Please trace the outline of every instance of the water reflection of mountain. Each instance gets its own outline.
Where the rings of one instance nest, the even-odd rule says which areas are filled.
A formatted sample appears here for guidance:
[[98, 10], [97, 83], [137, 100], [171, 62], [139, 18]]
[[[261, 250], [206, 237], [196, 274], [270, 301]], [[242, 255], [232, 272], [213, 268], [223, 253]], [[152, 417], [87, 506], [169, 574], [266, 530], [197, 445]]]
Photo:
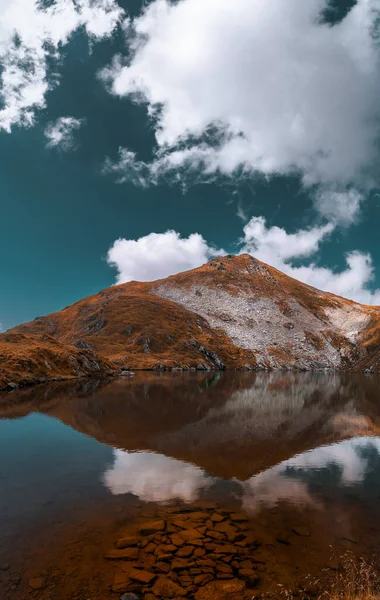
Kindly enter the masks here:
[[34, 411], [39, 411], [56, 418], [85, 434], [114, 447], [131, 451], [146, 449], [194, 464], [213, 476], [243, 481], [296, 455], [325, 444], [361, 435], [377, 435], [380, 423], [377, 378], [361, 376], [318, 373], [286, 373], [164, 374], [140, 373], [133, 379], [111, 381], [108, 385], [95, 381], [77, 382], [73, 385], [59, 384], [18, 391], [0, 397], [0, 417], [18, 417]]
[[289, 501], [292, 505], [299, 506], [309, 504], [323, 509], [324, 504], [322, 491], [334, 489], [334, 496], [339, 496], [338, 490], [359, 487], [361, 495], [365, 494], [365, 487], [370, 486], [372, 496], [376, 487], [376, 496], [380, 491], [378, 476], [380, 469], [380, 437], [357, 437], [310, 450], [258, 473], [243, 482], [235, 478], [231, 480], [222, 480], [216, 477], [211, 477], [198, 466], [160, 454], [148, 452], [129, 452], [121, 450], [114, 450], [114, 462], [105, 472], [104, 483], [114, 495], [131, 493], [145, 501], [166, 502], [177, 499], [187, 502], [194, 502], [204, 495], [215, 493], [215, 488], [222, 486], [224, 501], [240, 498], [242, 506], [248, 513], [254, 513], [264, 507], [269, 508], [277, 506], [280, 501]]

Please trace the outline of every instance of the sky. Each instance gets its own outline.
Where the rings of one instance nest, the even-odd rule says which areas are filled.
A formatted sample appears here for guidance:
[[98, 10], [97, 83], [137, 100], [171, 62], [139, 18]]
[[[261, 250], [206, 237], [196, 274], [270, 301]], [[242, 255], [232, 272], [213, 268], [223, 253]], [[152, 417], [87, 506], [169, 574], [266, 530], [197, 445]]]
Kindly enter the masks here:
[[217, 254], [247, 252], [309, 284], [367, 304], [380, 304], [380, 246], [377, 239], [380, 210], [380, 0], [206, 0], [75, 0], [0, 0], [0, 321], [2, 330], [57, 310], [113, 284], [135, 280], [152, 280], [198, 266]]

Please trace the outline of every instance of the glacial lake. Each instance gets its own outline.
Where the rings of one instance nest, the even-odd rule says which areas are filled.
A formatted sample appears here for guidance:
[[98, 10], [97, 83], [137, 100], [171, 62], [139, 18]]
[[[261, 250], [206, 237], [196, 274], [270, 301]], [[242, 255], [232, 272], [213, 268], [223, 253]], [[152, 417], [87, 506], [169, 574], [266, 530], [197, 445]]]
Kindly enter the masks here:
[[[0, 597], [21, 600], [29, 597], [41, 600], [94, 600], [119, 599], [123, 590], [135, 591], [142, 600], [158, 581], [169, 578], [190, 598], [202, 599], [201, 588], [209, 582], [245, 581], [244, 599], [263, 594], [280, 597], [283, 589], [301, 597], [341, 573], [346, 555], [376, 559], [380, 549], [380, 378], [358, 374], [310, 373], [226, 373], [137, 373], [135, 377], [118, 379], [107, 383], [93, 380], [39, 386], [0, 395]], [[133, 562], [134, 568], [152, 574], [150, 583], [129, 582], [125, 575]], [[116, 548], [116, 541], [127, 538], [123, 549]]]

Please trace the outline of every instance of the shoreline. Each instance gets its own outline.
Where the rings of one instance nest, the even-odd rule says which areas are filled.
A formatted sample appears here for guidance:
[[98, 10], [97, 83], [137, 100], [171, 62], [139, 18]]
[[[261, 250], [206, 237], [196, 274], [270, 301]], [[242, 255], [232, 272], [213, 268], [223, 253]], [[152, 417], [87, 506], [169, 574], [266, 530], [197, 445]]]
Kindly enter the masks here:
[[246, 368], [248, 367], [234, 368], [225, 368], [221, 369], [208, 367], [200, 368], [178, 366], [170, 367], [160, 367], [154, 368], [133, 368], [121, 370], [116, 372], [92, 373], [88, 375], [55, 377], [51, 378], [27, 378], [16, 381], [13, 379], [4, 385], [0, 385], [0, 392], [10, 392], [26, 388], [54, 383], [83, 381], [94, 379], [104, 380], [108, 378], [131, 378], [137, 373], [220, 373], [224, 372], [237, 373], [243, 373], [254, 372], [261, 373], [265, 372], [269, 373], [273, 372], [278, 373], [340, 373], [338, 374], [347, 373], [369, 375], [376, 375], [378, 371], [369, 369], [333, 367], [317, 368], [304, 368], [266, 367]]

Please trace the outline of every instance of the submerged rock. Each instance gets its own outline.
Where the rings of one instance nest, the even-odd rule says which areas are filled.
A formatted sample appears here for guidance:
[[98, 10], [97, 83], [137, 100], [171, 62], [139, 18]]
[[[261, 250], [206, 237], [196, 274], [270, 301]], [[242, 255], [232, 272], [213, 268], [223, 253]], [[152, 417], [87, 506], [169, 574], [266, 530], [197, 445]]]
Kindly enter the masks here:
[[170, 579], [163, 576], [158, 578], [153, 587], [153, 594], [159, 597], [165, 598], [169, 598], [169, 599], [187, 595], [185, 590], [179, 585], [174, 582]]
[[243, 596], [245, 589], [244, 583], [236, 579], [225, 581], [213, 581], [200, 588], [195, 595], [195, 600], [241, 600]]
[[29, 585], [33, 590], [37, 590], [42, 589], [45, 587], [45, 578], [43, 577], [36, 577], [29, 580]]
[[165, 529], [165, 521], [163, 520], [157, 520], [155, 521], [151, 521], [144, 524], [140, 526], [139, 530], [142, 535], [147, 535], [155, 533], [161, 531]]

